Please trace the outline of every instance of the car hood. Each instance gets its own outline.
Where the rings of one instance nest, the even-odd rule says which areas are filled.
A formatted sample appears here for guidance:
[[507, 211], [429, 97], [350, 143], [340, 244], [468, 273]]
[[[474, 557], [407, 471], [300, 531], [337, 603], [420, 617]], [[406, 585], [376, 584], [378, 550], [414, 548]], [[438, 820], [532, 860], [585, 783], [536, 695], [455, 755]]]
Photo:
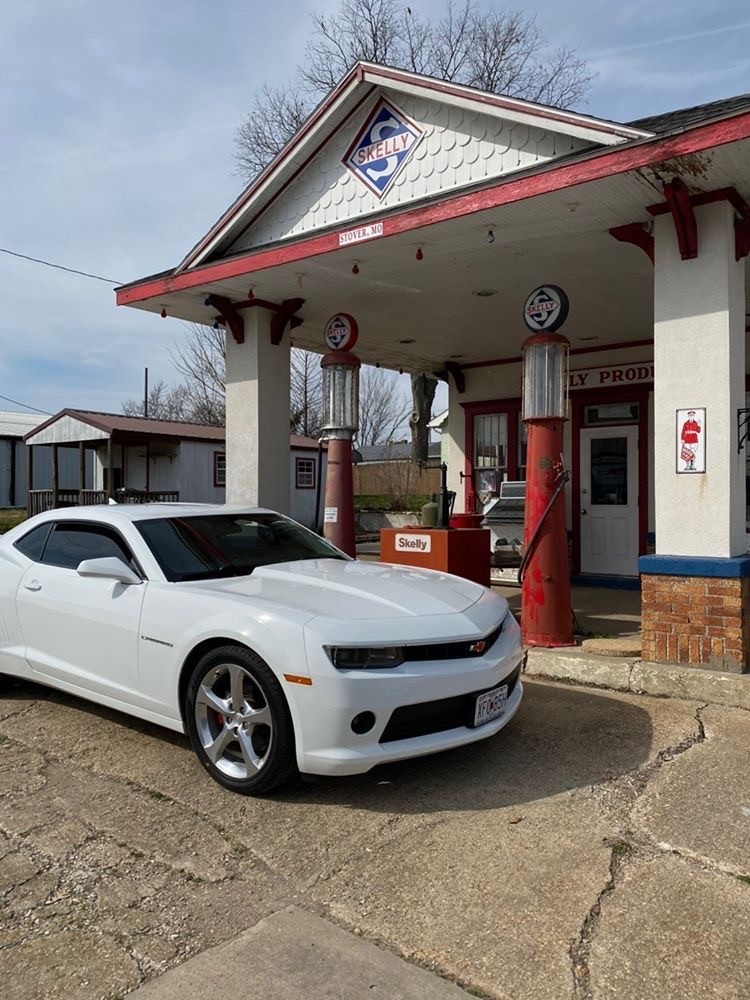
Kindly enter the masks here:
[[284, 563], [256, 568], [250, 576], [206, 581], [185, 585], [217, 593], [267, 600], [317, 616], [348, 620], [363, 620], [452, 614], [464, 611], [476, 603], [486, 591], [482, 586], [458, 577], [437, 572], [378, 563], [329, 559], [316, 559]]

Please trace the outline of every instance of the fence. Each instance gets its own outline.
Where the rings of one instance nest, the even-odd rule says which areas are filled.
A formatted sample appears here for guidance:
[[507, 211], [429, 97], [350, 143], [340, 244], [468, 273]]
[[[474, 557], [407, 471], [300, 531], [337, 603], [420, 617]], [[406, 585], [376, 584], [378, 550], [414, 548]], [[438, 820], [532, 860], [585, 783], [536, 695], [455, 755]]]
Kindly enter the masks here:
[[440, 467], [422, 467], [409, 461], [392, 461], [390, 462], [370, 462], [354, 466], [354, 495], [384, 495], [399, 499], [415, 495], [427, 495], [438, 492], [440, 485]]
[[[102, 504], [107, 503], [107, 492], [102, 490], [80, 489], [46, 489], [28, 491], [27, 502], [27, 509], [29, 516], [56, 508]], [[175, 491], [116, 491], [117, 503], [179, 502], [179, 492]]]

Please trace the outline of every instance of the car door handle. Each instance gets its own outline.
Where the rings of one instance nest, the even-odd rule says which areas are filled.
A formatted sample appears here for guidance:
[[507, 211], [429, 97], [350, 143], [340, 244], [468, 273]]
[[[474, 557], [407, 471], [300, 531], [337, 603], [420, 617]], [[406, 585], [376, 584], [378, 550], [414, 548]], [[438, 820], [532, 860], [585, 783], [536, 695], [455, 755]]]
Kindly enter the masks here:
[[39, 591], [42, 587], [41, 583], [37, 580], [32, 580], [23, 584], [24, 588], [31, 591]]

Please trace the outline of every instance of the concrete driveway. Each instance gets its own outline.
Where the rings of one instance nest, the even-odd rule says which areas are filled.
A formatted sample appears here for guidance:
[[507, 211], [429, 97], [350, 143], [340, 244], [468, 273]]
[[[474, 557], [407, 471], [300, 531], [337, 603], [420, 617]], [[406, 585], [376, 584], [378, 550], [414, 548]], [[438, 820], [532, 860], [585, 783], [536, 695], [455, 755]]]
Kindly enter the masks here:
[[[498, 738], [457, 752], [378, 770], [362, 778], [297, 785], [269, 799], [251, 800], [227, 793], [209, 780], [181, 737], [48, 690], [3, 679], [0, 683], [0, 973], [3, 1000], [117, 998], [203, 951], [235, 937], [293, 905], [352, 942], [368, 940], [485, 998], [747, 998], [750, 994], [750, 714], [744, 711], [528, 681], [520, 714]], [[288, 994], [237, 966], [237, 996], [285, 999]], [[431, 995], [422, 993], [377, 990], [377, 997]], [[154, 996], [174, 972], [143, 992]], [[209, 972], [202, 995], [214, 996]], [[322, 986], [307, 995], [332, 997]], [[354, 987], [335, 996], [361, 996]]]

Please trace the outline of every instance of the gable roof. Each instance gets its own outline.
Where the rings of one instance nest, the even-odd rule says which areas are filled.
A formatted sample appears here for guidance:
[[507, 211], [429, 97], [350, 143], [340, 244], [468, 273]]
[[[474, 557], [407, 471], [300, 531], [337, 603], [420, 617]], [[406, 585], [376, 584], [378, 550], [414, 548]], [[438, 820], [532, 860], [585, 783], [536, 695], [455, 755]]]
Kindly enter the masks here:
[[225, 431], [223, 426], [204, 425], [174, 420], [165, 420], [94, 411], [72, 409], [66, 408], [48, 419], [25, 435], [26, 442], [33, 444], [29, 439], [41, 433], [54, 424], [66, 417], [99, 431], [98, 437], [107, 437], [117, 434], [132, 434], [148, 437], [165, 437], [185, 439], [224, 441]]
[[326, 98], [315, 109], [282, 150], [249, 185], [209, 231], [191, 250], [177, 267], [175, 273], [194, 267], [225, 251], [231, 244], [299, 173], [321, 149], [327, 141], [363, 104], [379, 88], [386, 88], [391, 92], [431, 99], [458, 108], [544, 129], [586, 141], [595, 146], [606, 146], [634, 139], [647, 138], [650, 134], [642, 129], [520, 99], [507, 97], [411, 72], [359, 61]]
[[686, 128], [696, 124], [705, 122], [739, 112], [750, 107], [750, 93], [728, 98], [652, 116], [642, 118], [628, 123], [633, 127], [647, 130], [657, 134], [671, 133], [681, 128]]
[[49, 414], [33, 414], [15, 411], [0, 411], [0, 437], [6, 437], [21, 438], [49, 418]]

